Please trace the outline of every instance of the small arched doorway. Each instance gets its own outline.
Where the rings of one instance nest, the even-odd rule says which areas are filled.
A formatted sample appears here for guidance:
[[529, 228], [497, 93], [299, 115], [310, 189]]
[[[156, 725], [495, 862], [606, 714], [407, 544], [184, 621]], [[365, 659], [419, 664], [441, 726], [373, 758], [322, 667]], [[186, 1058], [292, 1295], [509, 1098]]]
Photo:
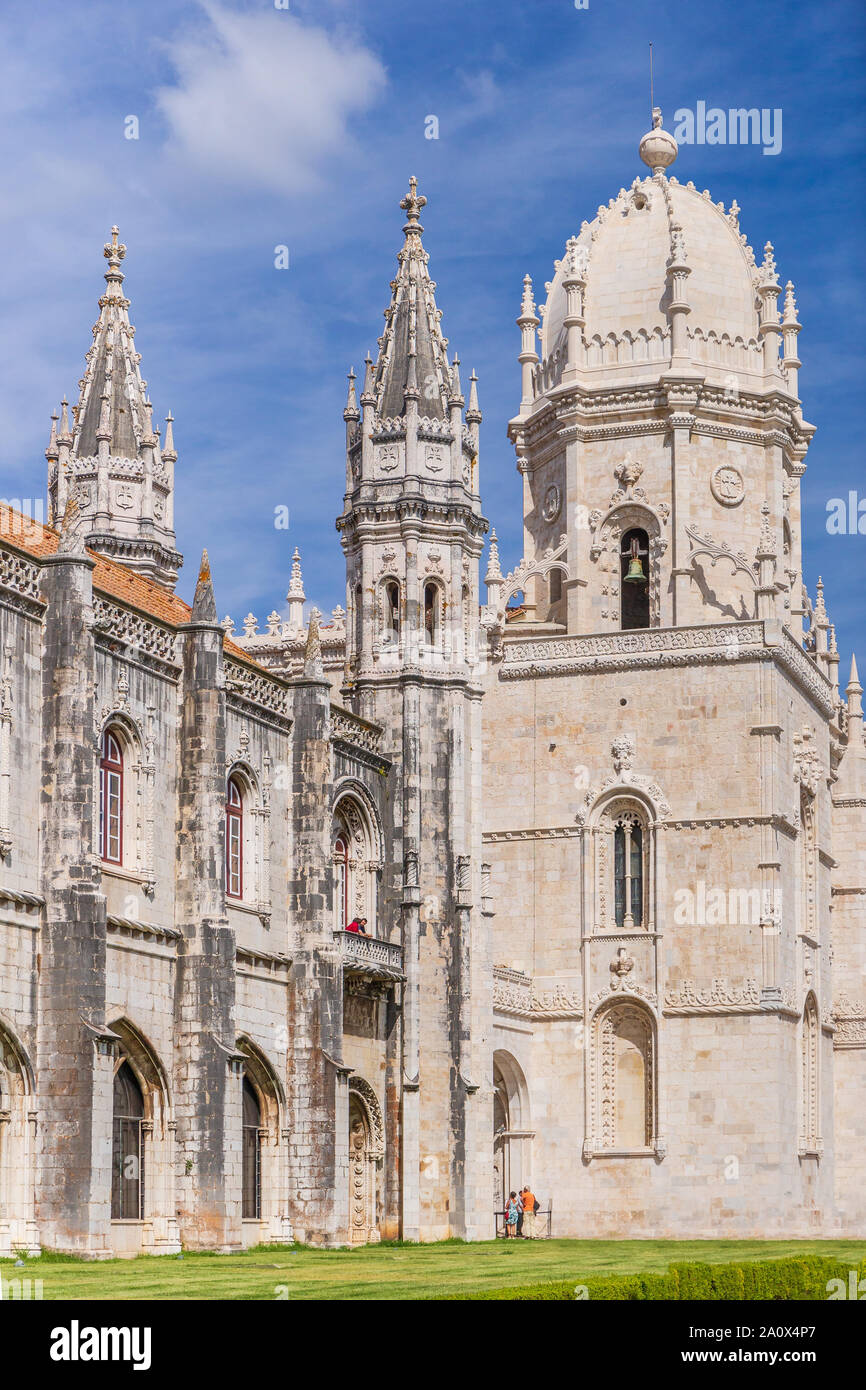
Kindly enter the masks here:
[[493, 1151], [494, 1209], [502, 1213], [509, 1192], [531, 1182], [531, 1142], [534, 1133], [530, 1126], [528, 1090], [523, 1072], [516, 1060], [508, 1052], [498, 1051], [494, 1054], [493, 1082], [494, 1086], [494, 1120]]

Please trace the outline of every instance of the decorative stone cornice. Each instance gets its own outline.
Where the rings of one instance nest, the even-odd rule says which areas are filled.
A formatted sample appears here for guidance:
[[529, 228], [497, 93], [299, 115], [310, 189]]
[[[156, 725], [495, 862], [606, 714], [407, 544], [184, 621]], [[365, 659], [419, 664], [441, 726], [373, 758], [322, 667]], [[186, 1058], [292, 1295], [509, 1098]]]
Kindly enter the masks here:
[[666, 1016], [714, 1014], [764, 1013], [769, 1012], [798, 1013], [793, 991], [790, 986], [783, 986], [779, 994], [779, 998], [770, 1009], [761, 1003], [761, 989], [756, 979], [748, 978], [740, 984], [733, 984], [725, 978], [714, 978], [709, 988], [697, 988], [693, 980], [687, 978], [678, 984], [671, 985], [665, 990], [663, 1012]]
[[493, 1004], [494, 1012], [537, 1022], [550, 1021], [560, 1019], [579, 1019], [583, 1017], [582, 993], [577, 982], [565, 982], [557, 981], [543, 985], [525, 974], [503, 967], [493, 967], [494, 983]]

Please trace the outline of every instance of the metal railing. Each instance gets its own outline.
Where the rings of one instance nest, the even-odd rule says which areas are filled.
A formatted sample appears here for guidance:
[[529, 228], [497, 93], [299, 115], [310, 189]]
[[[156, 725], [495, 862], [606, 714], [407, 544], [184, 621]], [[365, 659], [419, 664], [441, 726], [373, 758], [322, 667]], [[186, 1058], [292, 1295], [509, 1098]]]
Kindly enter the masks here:
[[[553, 1201], [550, 1197], [546, 1209], [543, 1204], [535, 1214], [535, 1238], [552, 1238], [552, 1223]], [[495, 1219], [495, 1234], [497, 1238], [507, 1238], [506, 1223], [506, 1212], [501, 1209], [496, 1209], [494, 1213]], [[521, 1228], [519, 1238], [524, 1238]]]

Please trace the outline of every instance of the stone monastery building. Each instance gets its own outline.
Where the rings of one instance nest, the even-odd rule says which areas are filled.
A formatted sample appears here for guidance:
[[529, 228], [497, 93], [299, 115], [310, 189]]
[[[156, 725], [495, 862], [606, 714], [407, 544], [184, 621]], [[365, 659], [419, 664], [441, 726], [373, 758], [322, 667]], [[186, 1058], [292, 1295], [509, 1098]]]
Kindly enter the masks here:
[[[306, 602], [297, 554], [283, 616], [220, 622], [206, 555], [191, 609], [178, 598], [172, 421], [156, 429], [130, 322], [116, 228], [78, 403], [54, 416], [47, 453], [50, 526], [3, 507], [0, 541], [0, 1254], [40, 1247], [100, 1256], [298, 1240], [327, 1244], [490, 1235], [507, 1190], [530, 1181], [561, 1235], [632, 1237], [863, 1235], [866, 1230], [866, 749], [857, 666], [840, 694], [837, 645], [820, 584], [813, 600], [803, 586], [800, 484], [813, 431], [799, 405], [798, 319], [792, 284], [781, 285], [769, 242], [758, 260], [730, 209], [668, 173], [678, 150], [657, 115], [639, 150], [648, 170], [568, 238], [539, 311], [527, 276], [520, 313], [522, 387], [510, 430], [523, 480], [524, 559], [504, 575], [492, 531], [486, 555], [476, 378], [466, 400], [456, 356], [449, 362], [419, 220], [425, 202], [412, 178], [380, 352], [346, 402], [346, 486], [337, 526], [346, 562], [346, 602], [325, 622]], [[364, 916], [369, 937], [345, 929]]]

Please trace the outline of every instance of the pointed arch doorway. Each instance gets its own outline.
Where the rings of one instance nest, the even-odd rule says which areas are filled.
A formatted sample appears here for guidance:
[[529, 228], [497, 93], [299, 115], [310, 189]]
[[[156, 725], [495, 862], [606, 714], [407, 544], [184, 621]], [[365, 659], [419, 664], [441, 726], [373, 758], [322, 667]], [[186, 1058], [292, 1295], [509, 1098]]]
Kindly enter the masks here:
[[503, 1212], [509, 1192], [531, 1182], [532, 1141], [534, 1133], [530, 1126], [529, 1094], [523, 1071], [513, 1056], [506, 1051], [495, 1051], [494, 1056], [493, 1076], [494, 1090], [493, 1177], [494, 1189], [494, 1207], [497, 1212]]
[[348, 1140], [349, 1144], [349, 1244], [354, 1245], [380, 1242], [381, 1236], [379, 1228], [379, 1215], [381, 1204], [380, 1182], [384, 1155], [384, 1132], [381, 1109], [373, 1088], [360, 1077], [351, 1077], [349, 1084]]

